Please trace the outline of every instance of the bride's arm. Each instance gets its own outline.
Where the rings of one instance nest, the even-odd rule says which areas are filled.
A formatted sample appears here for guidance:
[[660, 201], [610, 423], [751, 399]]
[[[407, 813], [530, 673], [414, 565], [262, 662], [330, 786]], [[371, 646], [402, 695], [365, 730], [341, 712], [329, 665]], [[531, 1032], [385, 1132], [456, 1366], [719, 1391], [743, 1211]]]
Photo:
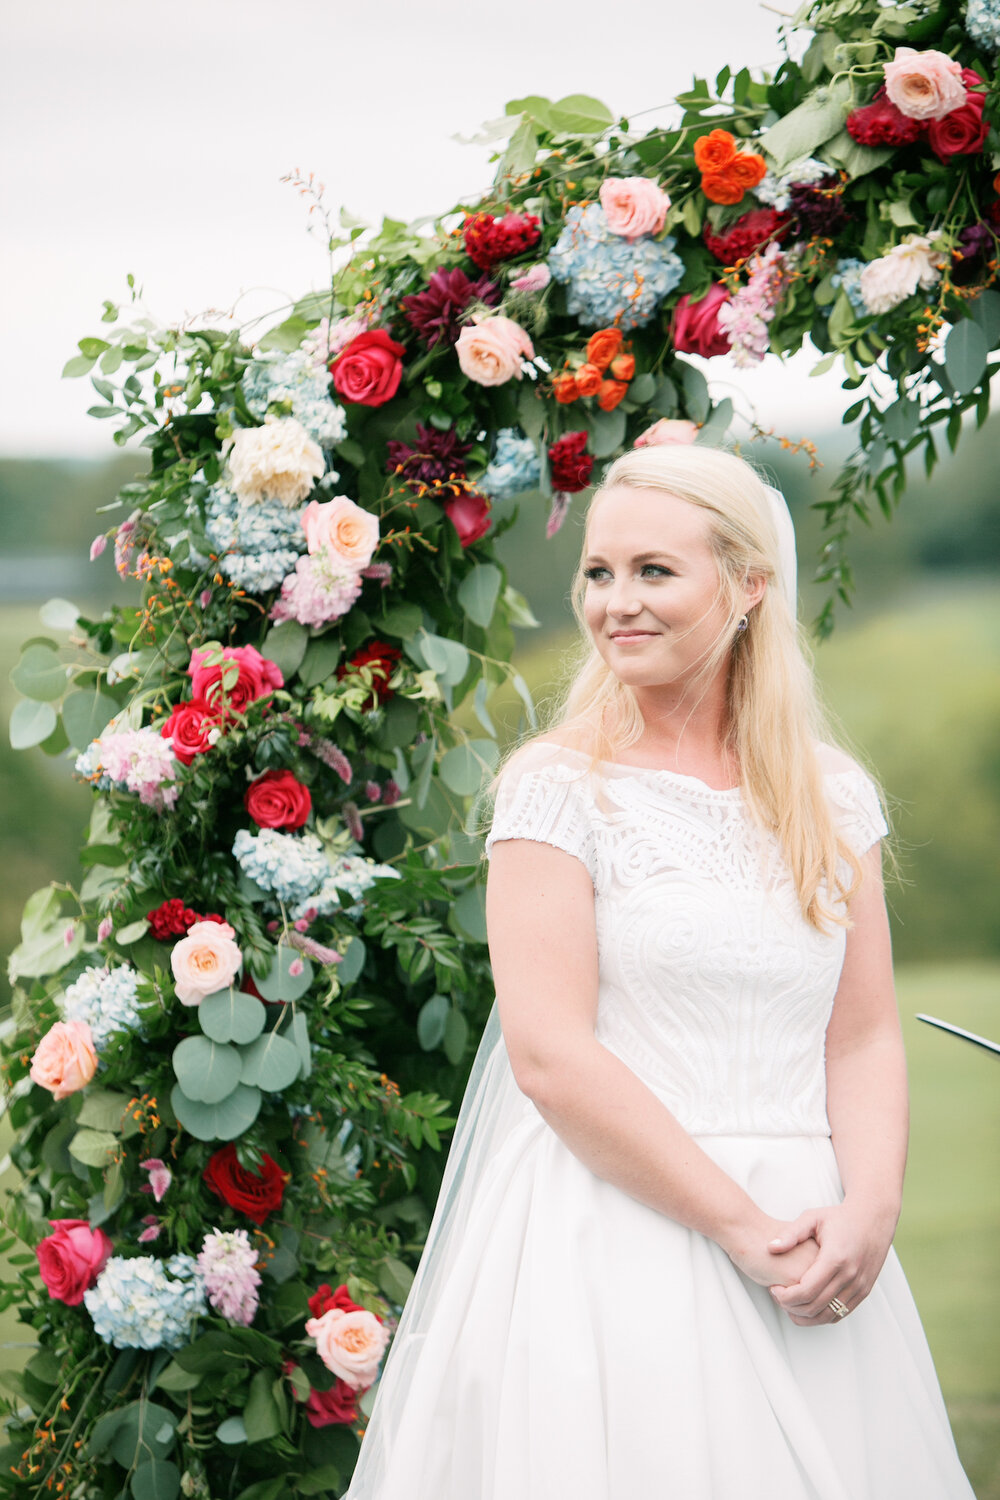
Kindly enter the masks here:
[[822, 1249], [800, 1285], [775, 1292], [776, 1299], [798, 1323], [830, 1322], [829, 1301], [836, 1296], [851, 1310], [868, 1295], [889, 1250], [899, 1213], [906, 1153], [908, 1118], [905, 1059], [894, 991], [889, 930], [882, 885], [878, 843], [864, 857], [864, 880], [851, 905], [852, 925], [847, 936], [845, 960], [826, 1037], [827, 1103], [832, 1139], [845, 1192], [843, 1204], [802, 1214], [793, 1231], [779, 1240], [782, 1248], [794, 1243], [795, 1233], [813, 1235]]
[[593, 890], [584, 865], [562, 850], [534, 841], [515, 839], [498, 842], [493, 849], [487, 891], [487, 925], [499, 1013], [515, 1079], [551, 1127], [590, 1170], [661, 1213], [715, 1240], [745, 1273], [764, 1286], [797, 1282], [815, 1257], [817, 1248], [810, 1240], [783, 1254], [768, 1250], [768, 1241], [789, 1226], [763, 1213], [749, 1196], [697, 1146], [668, 1109], [621, 1060], [602, 1046], [594, 1037], [598, 988], [598, 959]]

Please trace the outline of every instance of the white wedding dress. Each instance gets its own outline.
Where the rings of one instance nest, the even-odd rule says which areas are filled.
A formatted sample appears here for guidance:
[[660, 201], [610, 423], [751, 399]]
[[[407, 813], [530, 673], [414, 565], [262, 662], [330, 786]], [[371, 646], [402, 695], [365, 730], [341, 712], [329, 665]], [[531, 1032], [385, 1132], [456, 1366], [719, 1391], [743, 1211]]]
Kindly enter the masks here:
[[[565, 1146], [514, 1083], [494, 1007], [469, 1084], [429, 1240], [381, 1380], [348, 1500], [974, 1500], [954, 1446], [929, 1352], [904, 1276], [892, 1251], [869, 1298], [839, 1324], [800, 1328], [710, 1240], [653, 1211], [593, 1174]], [[503, 773], [487, 850], [498, 840], [524, 838], [551, 843], [583, 861], [594, 882], [600, 962], [598, 1037], [660, 1097], [703, 1148], [769, 1213], [784, 1219], [842, 1196], [825, 1110], [824, 1035], [843, 959], [844, 929], [823, 936], [805, 923], [776, 843], [750, 820], [739, 789], [713, 790], [697, 779], [661, 770], [605, 763], [592, 773], [588, 756], [538, 741], [517, 753]], [[860, 853], [886, 831], [871, 782], [837, 752], [824, 751], [827, 789], [846, 840]]]

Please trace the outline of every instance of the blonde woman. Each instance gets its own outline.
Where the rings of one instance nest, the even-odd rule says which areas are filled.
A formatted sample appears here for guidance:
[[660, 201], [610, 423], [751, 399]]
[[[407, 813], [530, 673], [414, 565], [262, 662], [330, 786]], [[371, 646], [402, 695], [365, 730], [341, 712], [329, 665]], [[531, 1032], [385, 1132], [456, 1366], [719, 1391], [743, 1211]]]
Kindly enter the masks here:
[[384, 1373], [350, 1500], [865, 1500], [970, 1500], [919, 1321], [891, 1244], [900, 1205], [907, 1127], [906, 1082], [880, 873], [879, 838], [887, 831], [872, 781], [828, 741], [794, 625], [794, 551], [780, 542], [787, 519], [750, 466], [722, 451], [658, 447], [628, 454], [612, 466], [590, 508], [576, 596], [590, 649], [557, 724], [514, 754], [501, 774], [491, 835], [487, 914], [497, 1000], [469, 1086], [428, 1246]]

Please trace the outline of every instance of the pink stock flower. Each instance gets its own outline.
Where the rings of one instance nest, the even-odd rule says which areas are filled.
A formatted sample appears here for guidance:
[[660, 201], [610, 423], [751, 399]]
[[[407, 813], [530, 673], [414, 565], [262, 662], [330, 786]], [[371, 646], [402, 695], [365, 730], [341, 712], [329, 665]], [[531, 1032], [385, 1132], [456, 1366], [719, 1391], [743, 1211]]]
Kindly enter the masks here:
[[143, 1217], [142, 1221], [147, 1227], [141, 1231], [137, 1238], [139, 1243], [151, 1243], [157, 1239], [162, 1231], [162, 1225], [155, 1215], [150, 1214]]
[[663, 229], [671, 201], [667, 193], [649, 178], [640, 176], [624, 178], [608, 177], [602, 183], [599, 194], [608, 230], [632, 242], [642, 236], [657, 234]]
[[525, 292], [536, 292], [545, 289], [551, 281], [551, 274], [547, 265], [540, 263], [527, 269], [517, 277], [511, 280], [510, 285], [512, 289]]
[[93, 539], [89, 553], [89, 560], [94, 561], [103, 553], [106, 548], [108, 539], [106, 534], [100, 534]]
[[272, 607], [270, 618], [277, 623], [288, 620], [294, 620], [305, 626], [321, 626], [338, 620], [350, 610], [362, 589], [361, 573], [337, 565], [325, 552], [299, 557], [294, 571], [283, 579], [280, 595]]
[[754, 255], [748, 265], [749, 279], [717, 313], [718, 323], [728, 336], [733, 363], [738, 367], [745, 368], [764, 359], [768, 344], [768, 325], [773, 319], [784, 287], [787, 270], [787, 259], [776, 241], [771, 241], [765, 250]]
[[156, 1202], [161, 1202], [172, 1182], [172, 1173], [162, 1160], [157, 1158], [143, 1160], [138, 1163], [139, 1167], [149, 1173], [149, 1182], [141, 1187], [141, 1191], [152, 1193]]
[[112, 935], [113, 929], [113, 921], [110, 916], [106, 916], [99, 922], [97, 933], [98, 941], [102, 942]]

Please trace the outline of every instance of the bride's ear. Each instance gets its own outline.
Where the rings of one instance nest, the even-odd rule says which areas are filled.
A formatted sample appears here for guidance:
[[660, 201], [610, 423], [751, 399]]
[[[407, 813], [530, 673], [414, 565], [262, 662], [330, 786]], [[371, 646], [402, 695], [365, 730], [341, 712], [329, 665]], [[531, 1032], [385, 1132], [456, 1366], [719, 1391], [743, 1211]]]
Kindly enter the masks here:
[[743, 599], [745, 612], [759, 604], [767, 588], [767, 579], [762, 573], [752, 573], [747, 576], [744, 586], [744, 595]]

